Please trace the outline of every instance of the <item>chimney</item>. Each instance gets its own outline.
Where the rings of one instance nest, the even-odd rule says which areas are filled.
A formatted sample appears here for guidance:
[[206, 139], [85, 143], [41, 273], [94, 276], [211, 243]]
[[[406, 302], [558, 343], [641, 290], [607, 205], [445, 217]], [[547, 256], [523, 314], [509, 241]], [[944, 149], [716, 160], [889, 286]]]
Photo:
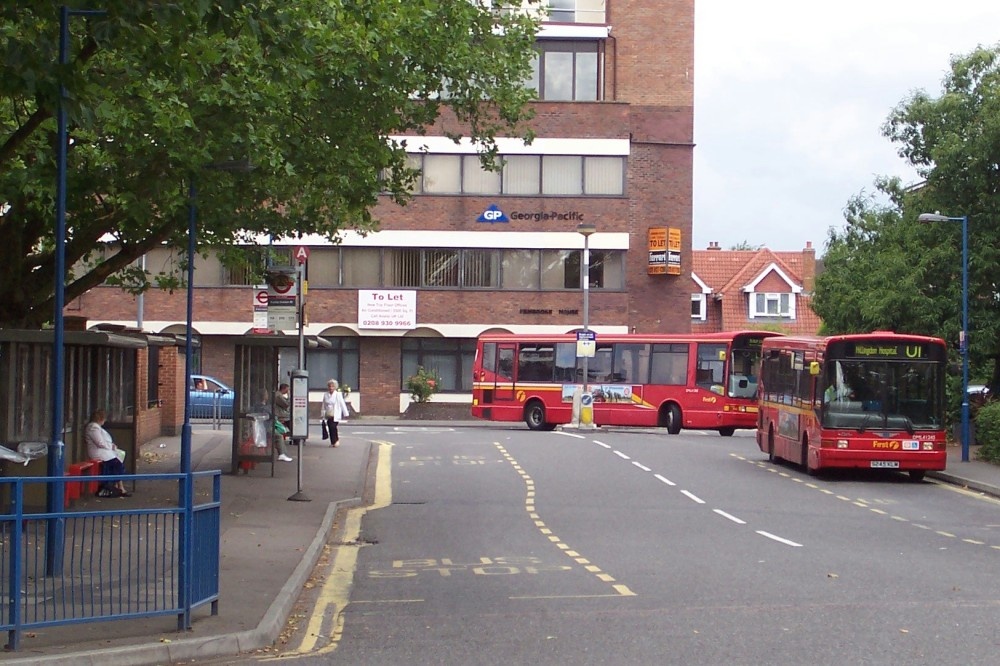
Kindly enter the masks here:
[[813, 293], [815, 285], [816, 263], [816, 252], [812, 245], [812, 241], [807, 241], [806, 246], [803, 250], [802, 272], [803, 288], [806, 293]]
[[707, 249], [711, 251], [719, 251], [722, 249], [717, 241], [710, 241]]

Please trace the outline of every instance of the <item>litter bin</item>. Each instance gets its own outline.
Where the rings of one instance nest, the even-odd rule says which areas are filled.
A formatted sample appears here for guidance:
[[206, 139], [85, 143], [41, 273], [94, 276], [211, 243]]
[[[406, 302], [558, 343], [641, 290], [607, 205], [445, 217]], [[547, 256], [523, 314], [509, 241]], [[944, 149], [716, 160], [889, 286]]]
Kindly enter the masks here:
[[270, 414], [257, 412], [249, 412], [244, 414], [240, 421], [240, 429], [237, 452], [237, 459], [234, 471], [248, 472], [255, 468], [257, 462], [271, 463], [273, 476], [273, 453], [274, 449], [271, 445], [271, 439], [269, 431], [271, 420]]

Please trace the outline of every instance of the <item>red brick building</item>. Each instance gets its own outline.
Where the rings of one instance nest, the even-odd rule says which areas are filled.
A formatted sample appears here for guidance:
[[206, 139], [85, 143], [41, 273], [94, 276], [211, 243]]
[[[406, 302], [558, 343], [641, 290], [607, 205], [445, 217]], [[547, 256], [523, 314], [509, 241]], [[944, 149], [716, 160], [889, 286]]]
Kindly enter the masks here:
[[730, 331], [762, 328], [790, 334], [815, 335], [822, 323], [811, 307], [816, 271], [816, 253], [810, 241], [801, 252], [777, 252], [764, 248], [753, 250], [722, 250], [717, 242], [712, 242], [707, 250], [694, 250], [693, 257], [691, 308], [692, 329], [696, 332]]
[[[534, 129], [538, 138], [530, 146], [509, 137], [498, 141], [505, 165], [501, 173], [483, 171], [471, 143], [456, 145], [435, 128], [422, 137], [408, 137], [408, 151], [423, 173], [413, 203], [401, 208], [385, 200], [374, 210], [382, 229], [365, 237], [346, 232], [338, 246], [318, 238], [290, 241], [287, 245], [309, 246], [306, 335], [324, 337], [333, 347], [308, 352], [311, 390], [322, 391], [329, 376], [353, 388], [348, 400], [364, 414], [399, 414], [407, 406], [406, 378], [420, 366], [432, 368], [441, 376], [442, 391], [434, 401], [469, 402], [475, 338], [484, 331], [569, 332], [582, 326], [582, 236], [576, 229], [583, 222], [597, 227], [590, 237], [589, 326], [597, 331], [689, 332], [694, 321], [686, 315], [690, 303], [694, 70], [694, 0], [549, 0], [551, 12], [539, 35]], [[233, 373], [235, 345], [254, 327], [253, 286], [211, 257], [196, 261], [194, 327], [202, 345], [195, 370], [228, 381]], [[95, 323], [136, 325], [137, 300], [111, 287], [91, 290], [66, 309]], [[150, 292], [141, 302], [144, 331], [183, 333], [186, 302], [183, 293]], [[174, 260], [170, 254], [147, 255], [149, 271]], [[652, 237], [669, 230], [670, 248], [652, 245]], [[296, 358], [281, 358], [282, 372], [294, 367]]]

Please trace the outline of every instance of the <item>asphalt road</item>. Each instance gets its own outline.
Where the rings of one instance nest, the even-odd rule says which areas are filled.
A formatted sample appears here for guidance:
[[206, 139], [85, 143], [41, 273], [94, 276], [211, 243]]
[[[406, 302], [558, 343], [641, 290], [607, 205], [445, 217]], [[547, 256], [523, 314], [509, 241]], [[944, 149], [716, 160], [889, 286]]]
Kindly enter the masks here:
[[356, 560], [340, 560], [334, 543], [289, 630], [286, 651], [297, 664], [394, 664], [893, 664], [990, 663], [995, 660], [1000, 603], [1000, 502], [932, 481], [913, 483], [898, 473], [809, 476], [794, 467], [769, 464], [748, 433], [725, 439], [713, 433], [667, 434], [638, 431], [532, 433], [521, 428], [417, 429], [386, 434], [376, 506], [357, 514]]

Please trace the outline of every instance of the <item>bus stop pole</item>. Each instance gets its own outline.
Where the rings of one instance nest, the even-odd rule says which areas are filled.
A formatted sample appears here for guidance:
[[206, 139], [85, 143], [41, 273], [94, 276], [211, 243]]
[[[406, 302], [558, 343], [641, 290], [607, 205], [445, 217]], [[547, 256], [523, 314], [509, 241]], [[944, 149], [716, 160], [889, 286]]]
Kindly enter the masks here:
[[303, 293], [305, 260], [300, 257], [297, 274], [298, 356], [297, 368], [292, 371], [291, 411], [292, 439], [298, 443], [298, 453], [296, 461], [297, 475], [297, 491], [287, 499], [290, 501], [311, 501], [310, 497], [303, 491], [303, 460], [305, 445], [308, 434], [308, 372], [304, 369], [305, 361], [304, 326], [304, 300]]

